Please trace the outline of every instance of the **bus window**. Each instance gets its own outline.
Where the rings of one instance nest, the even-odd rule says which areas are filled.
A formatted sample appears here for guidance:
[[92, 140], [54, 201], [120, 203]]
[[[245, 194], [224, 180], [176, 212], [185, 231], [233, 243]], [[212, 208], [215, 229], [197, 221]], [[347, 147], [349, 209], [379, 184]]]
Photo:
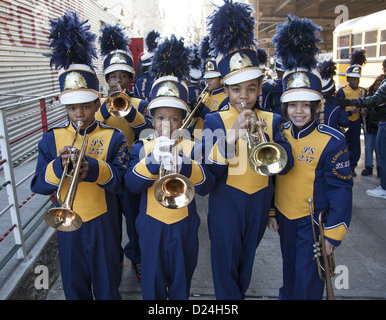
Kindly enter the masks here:
[[386, 28], [385, 30], [381, 30], [380, 35], [380, 51], [379, 56], [381, 57], [385, 57], [386, 55]]
[[362, 32], [358, 33], [353, 33], [352, 36], [352, 40], [351, 44], [353, 49], [352, 51], [354, 51], [356, 49], [361, 49], [362, 45]]
[[345, 48], [347, 49], [338, 49], [337, 54], [337, 59], [349, 59], [350, 51], [349, 53], [349, 48]]

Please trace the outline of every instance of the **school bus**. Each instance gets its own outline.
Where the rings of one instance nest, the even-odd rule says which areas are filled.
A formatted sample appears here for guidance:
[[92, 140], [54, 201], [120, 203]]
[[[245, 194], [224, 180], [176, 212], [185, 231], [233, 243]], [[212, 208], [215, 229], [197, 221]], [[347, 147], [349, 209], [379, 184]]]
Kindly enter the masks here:
[[362, 76], [360, 82], [360, 86], [368, 88], [374, 81], [377, 76], [383, 73], [382, 68], [382, 63], [386, 58], [386, 9], [378, 12], [346, 21], [337, 26], [334, 32], [333, 43], [333, 59], [337, 64], [337, 74], [334, 80], [338, 88], [347, 84], [346, 77], [346, 70], [349, 65], [351, 52], [364, 49], [366, 52], [367, 62], [362, 69]]

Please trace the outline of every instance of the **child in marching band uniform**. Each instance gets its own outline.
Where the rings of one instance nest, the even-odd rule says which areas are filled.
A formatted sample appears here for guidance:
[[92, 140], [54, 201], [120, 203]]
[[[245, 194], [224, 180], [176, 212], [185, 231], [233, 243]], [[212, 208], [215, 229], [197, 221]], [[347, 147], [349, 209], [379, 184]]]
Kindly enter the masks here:
[[[275, 197], [276, 217], [270, 217], [268, 226], [271, 230], [279, 232], [283, 264], [283, 284], [279, 292], [279, 299], [321, 299], [323, 295], [324, 283], [319, 277], [317, 263], [314, 257], [313, 246], [314, 242], [308, 198], [312, 200], [313, 218], [317, 222], [319, 213], [324, 209], [329, 212], [324, 228], [325, 242], [328, 255], [341, 243], [350, 223], [352, 206], [352, 178], [345, 138], [341, 132], [326, 125], [317, 124], [317, 115], [322, 97], [321, 90], [321, 76], [315, 68], [316, 64], [315, 54], [318, 50], [316, 34], [320, 29], [307, 19], [300, 20], [295, 16], [288, 16], [286, 22], [278, 26], [276, 34], [273, 39], [277, 53], [282, 59], [286, 71], [283, 78], [283, 88], [282, 100], [284, 117], [291, 120], [284, 125], [285, 136], [291, 144], [294, 161], [294, 167], [285, 175], [276, 176]], [[315, 235], [319, 237], [319, 229]], [[290, 34], [292, 39], [287, 38]]]
[[[109, 100], [108, 97], [101, 99], [101, 106], [96, 115], [97, 120], [111, 127], [119, 129], [124, 133], [128, 146], [128, 151], [130, 152], [132, 144], [138, 139], [142, 130], [152, 127], [151, 120], [147, 114], [148, 102], [139, 98], [133, 96], [129, 91], [130, 86], [135, 74], [133, 67], [133, 58], [129, 48], [130, 41], [125, 35], [122, 29], [118, 24], [114, 26], [105, 24], [101, 31], [101, 35], [99, 39], [101, 51], [103, 58], [103, 70], [105, 78], [109, 86], [109, 94], [118, 91], [124, 92], [130, 100], [129, 107], [131, 108], [130, 112], [122, 113], [120, 116], [111, 114], [108, 110], [107, 104]], [[136, 280], [140, 281], [140, 252], [138, 241], [138, 237], [135, 228], [135, 220], [139, 211], [139, 204], [140, 196], [127, 191], [119, 196], [119, 204], [122, 212], [125, 218], [126, 229], [129, 241], [124, 248], [124, 254], [130, 260], [135, 272]]]
[[[210, 34], [212, 46], [218, 50], [217, 63], [223, 79], [230, 103], [220, 111], [207, 114], [205, 119], [203, 137], [206, 165], [216, 178], [216, 183], [209, 196], [208, 225], [211, 244], [211, 257], [214, 286], [217, 299], [244, 299], [251, 277], [255, 251], [266, 229], [273, 191], [272, 177], [260, 175], [253, 170], [248, 160], [247, 143], [242, 137], [248, 125], [248, 117], [255, 116], [259, 124], [266, 124], [264, 133], [268, 141], [274, 141], [284, 147], [289, 156], [287, 165], [282, 173], [287, 172], [293, 164], [290, 148], [280, 129], [282, 123], [280, 115], [261, 110], [257, 103], [263, 73], [259, 65], [258, 53], [254, 44], [253, 34], [254, 22], [249, 5], [226, 0], [223, 6], [219, 7], [210, 18]], [[242, 47], [238, 47], [237, 43], [242, 43]]]
[[[346, 99], [353, 99], [367, 96], [367, 90], [364, 88], [359, 86], [361, 75], [362, 67], [366, 62], [365, 50], [356, 50], [351, 55], [350, 65], [346, 71], [346, 77], [348, 84], [338, 90], [336, 95], [339, 100]], [[360, 134], [361, 128], [361, 119], [360, 108], [353, 106], [346, 106], [346, 111], [349, 116], [349, 127], [345, 134], [349, 152], [350, 162], [353, 177], [357, 176], [356, 175], [355, 169], [360, 158], [361, 152]]]
[[[171, 152], [164, 150], [173, 147], [179, 150], [177, 158], [179, 173], [191, 180], [197, 193], [204, 194], [208, 192], [211, 185], [211, 177], [200, 163], [202, 159], [201, 145], [183, 136], [171, 139], [179, 130], [188, 111], [188, 88], [182, 80], [188, 71], [188, 66], [185, 62], [189, 51], [183, 47], [183, 41], [173, 36], [156, 49], [152, 69], [157, 76], [152, 88], [149, 108], [153, 116], [153, 122], [155, 133], [133, 145], [130, 155], [130, 167], [125, 176], [126, 186], [133, 192], [141, 193], [141, 201], [140, 212], [136, 222], [140, 245], [142, 266], [141, 283], [143, 299], [188, 299], [191, 280], [197, 263], [198, 251], [198, 229], [200, 222], [194, 200], [187, 205], [180, 208], [168, 208], [157, 202], [154, 192], [155, 186], [158, 180], [161, 165], [169, 171], [173, 161]], [[169, 129], [167, 133], [162, 132], [165, 127]], [[197, 150], [200, 157], [195, 157]]]
[[[73, 209], [80, 217], [83, 222], [79, 229], [68, 231], [56, 225], [60, 265], [64, 292], [67, 300], [77, 299], [121, 299], [119, 288], [121, 277], [121, 220], [116, 195], [123, 191], [124, 175], [128, 166], [128, 151], [124, 135], [117, 129], [106, 127], [94, 119], [99, 106], [99, 82], [92, 65], [92, 58], [95, 53], [95, 49], [92, 43], [96, 37], [88, 31], [90, 27], [79, 21], [77, 13], [68, 12], [56, 21], [50, 21], [52, 27], [50, 37], [52, 44], [51, 64], [59, 68], [60, 98], [60, 103], [65, 106], [70, 121], [61, 126], [47, 130], [39, 144], [39, 155], [35, 175], [31, 183], [32, 192], [49, 195], [57, 191], [63, 173], [63, 169], [70, 159], [69, 147], [74, 139], [78, 121], [84, 122], [79, 132], [81, 138], [88, 134], [88, 142], [80, 170], [80, 181], [76, 190], [76, 196], [73, 202]], [[65, 177], [61, 193], [62, 200], [67, 191], [69, 177]], [[79, 149], [82, 141], [76, 140], [75, 145]], [[62, 205], [56, 202], [56, 206]]]

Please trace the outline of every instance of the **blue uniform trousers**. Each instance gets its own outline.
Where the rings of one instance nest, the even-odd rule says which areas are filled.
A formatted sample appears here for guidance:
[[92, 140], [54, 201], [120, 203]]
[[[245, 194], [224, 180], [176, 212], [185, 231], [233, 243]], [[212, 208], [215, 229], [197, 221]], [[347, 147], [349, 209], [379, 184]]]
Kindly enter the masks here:
[[197, 236], [200, 219], [197, 213], [190, 213], [185, 219], [169, 225], [159, 221], [144, 213], [140, 213], [137, 219], [136, 223], [141, 252], [141, 281], [142, 295], [144, 300], [184, 300], [188, 299], [192, 277], [197, 264], [198, 254], [198, 236]]
[[272, 184], [257, 193], [250, 195], [229, 186], [222, 184], [212, 190], [209, 197], [208, 225], [211, 244], [211, 258], [214, 286], [216, 299], [223, 300], [239, 300], [245, 298], [245, 293], [248, 288], [251, 278], [256, 249], [263, 236], [264, 232], [266, 228], [273, 191]]
[[119, 196], [119, 200], [120, 206], [125, 217], [126, 231], [129, 239], [128, 243], [124, 246], [124, 254], [132, 263], [137, 264], [141, 263], [140, 250], [138, 236], [135, 226], [135, 222], [139, 212], [140, 199], [141, 195], [133, 193], [129, 191], [125, 187], [125, 192]]
[[90, 300], [94, 298], [98, 300], [120, 300], [121, 296], [118, 289], [121, 281], [121, 275], [122, 271], [121, 264], [122, 251], [121, 244], [121, 235], [120, 215], [111, 212], [107, 212], [87, 222], [83, 222], [81, 228], [75, 231], [69, 232], [57, 231], [57, 236], [60, 266], [64, 292], [67, 300]]
[[[286, 300], [321, 300], [323, 296], [324, 282], [319, 277], [317, 267], [317, 263], [314, 257], [313, 247], [314, 241], [310, 216], [306, 216], [302, 218], [291, 220], [287, 219], [283, 214], [277, 211], [277, 218], [279, 225], [279, 230], [281, 249], [283, 261], [283, 285], [279, 291], [279, 299]], [[317, 240], [319, 237], [319, 233], [317, 225], [315, 224]]]
[[355, 169], [360, 158], [361, 152], [360, 134], [361, 128], [361, 120], [360, 118], [358, 119], [350, 122], [348, 131], [345, 134], [348, 148], [349, 152], [349, 158], [352, 172]]

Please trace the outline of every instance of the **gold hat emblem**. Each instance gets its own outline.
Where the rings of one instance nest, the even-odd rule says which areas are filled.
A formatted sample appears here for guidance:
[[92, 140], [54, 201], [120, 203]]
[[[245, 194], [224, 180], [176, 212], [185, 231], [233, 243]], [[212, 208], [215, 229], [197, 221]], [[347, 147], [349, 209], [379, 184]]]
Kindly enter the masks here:
[[156, 96], [169, 96], [180, 97], [180, 93], [178, 87], [172, 82], [169, 81], [162, 84], [161, 85], [158, 90]]
[[252, 62], [248, 56], [244, 54], [243, 56], [238, 52], [236, 52], [231, 58], [229, 63], [230, 71], [232, 71], [242, 69], [248, 67], [253, 67], [253, 66]]
[[360, 74], [361, 72], [361, 67], [357, 66], [355, 67], [354, 67], [352, 71], [353, 73], [357, 73]]
[[119, 64], [124, 63], [122, 64], [127, 64], [127, 61], [125, 57], [122, 53], [115, 53], [112, 57], [110, 61], [110, 64]]
[[72, 90], [84, 88], [88, 88], [86, 79], [83, 76], [83, 75], [78, 72], [73, 71], [66, 75], [64, 83], [64, 90]]
[[310, 81], [306, 75], [302, 72], [296, 72], [292, 74], [291, 74], [289, 79], [287, 83], [286, 90], [293, 88], [299, 88], [306, 87], [310, 88], [311, 86]]
[[211, 71], [215, 71], [215, 66], [213, 62], [212, 61], [208, 61], [205, 65], [205, 71], [207, 72]]

